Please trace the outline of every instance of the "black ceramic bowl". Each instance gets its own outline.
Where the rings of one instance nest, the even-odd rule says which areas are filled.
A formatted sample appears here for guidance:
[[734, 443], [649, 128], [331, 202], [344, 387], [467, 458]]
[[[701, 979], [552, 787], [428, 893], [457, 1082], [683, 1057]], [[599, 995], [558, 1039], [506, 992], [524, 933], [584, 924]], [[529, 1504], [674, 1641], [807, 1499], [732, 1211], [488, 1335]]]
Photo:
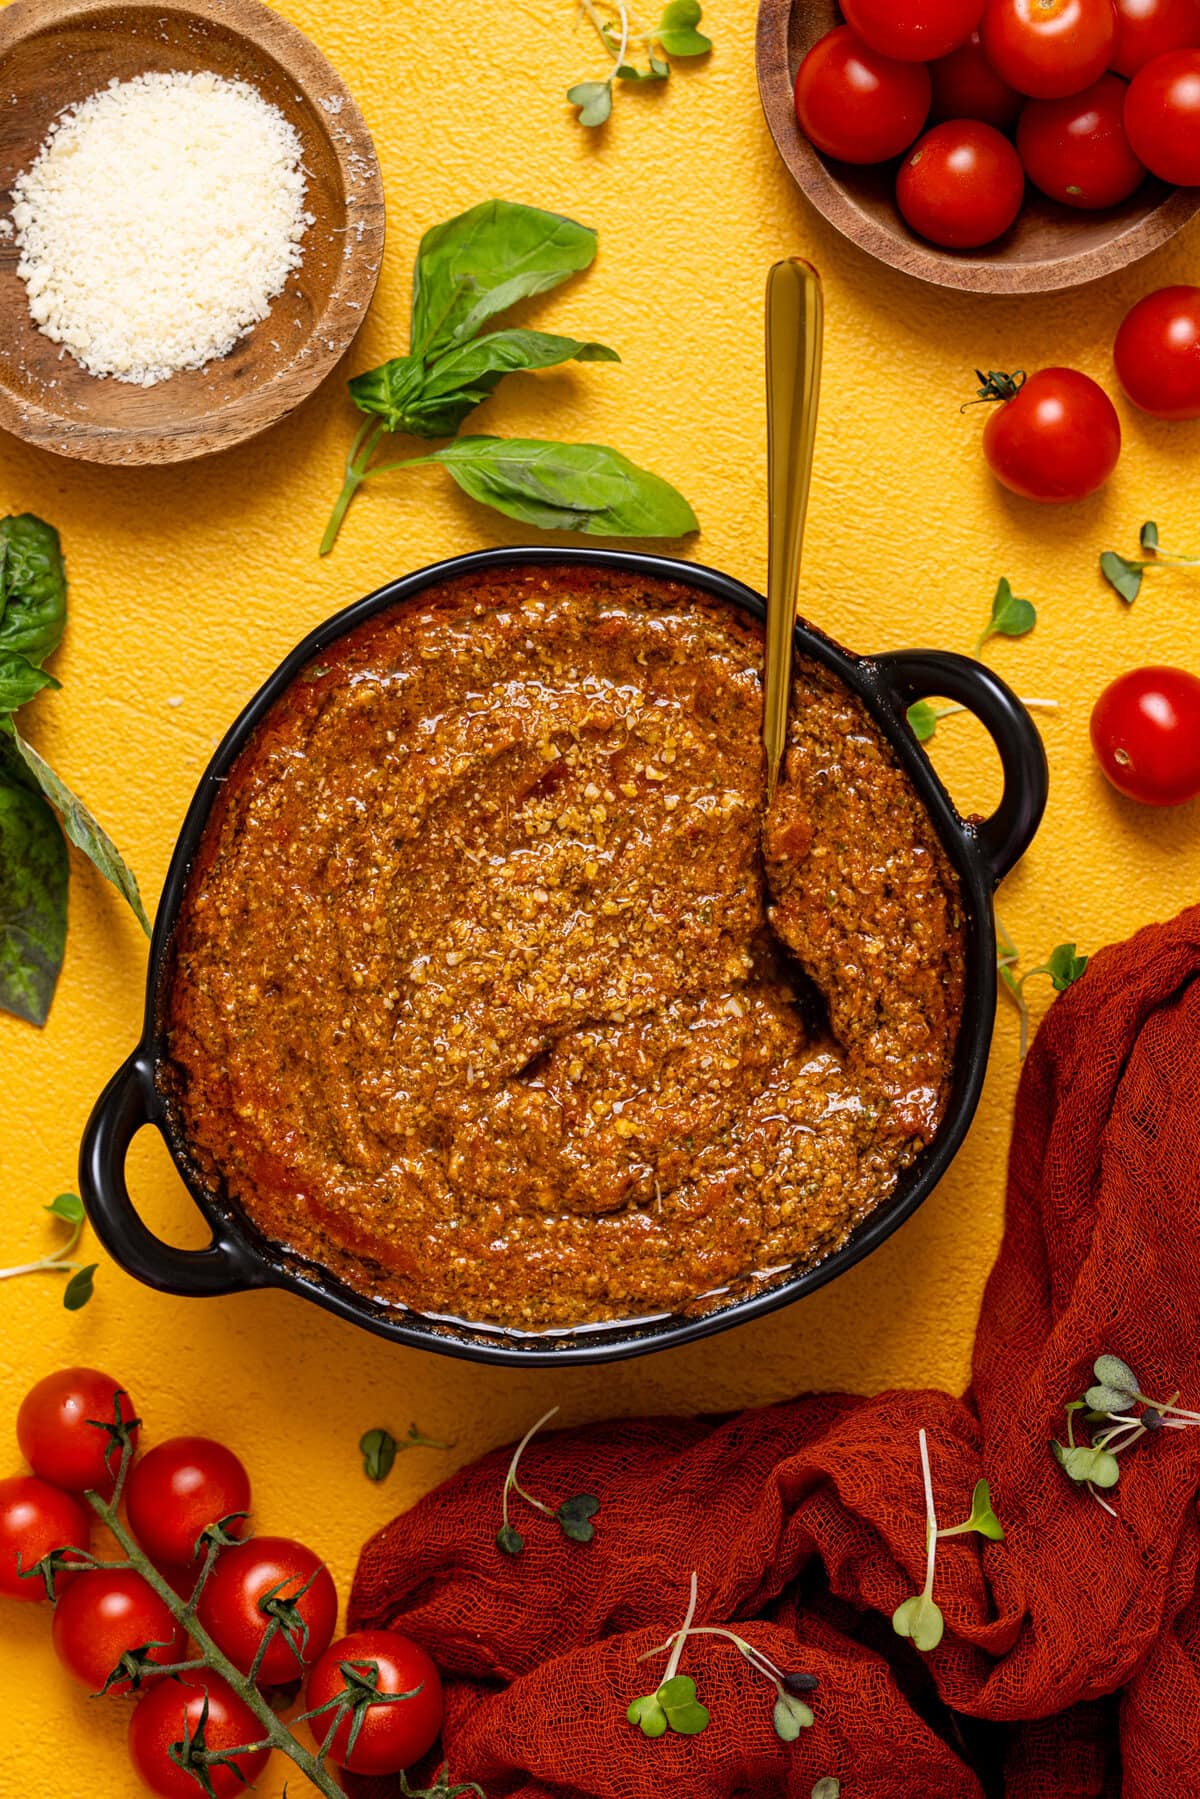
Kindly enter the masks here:
[[[763, 619], [766, 609], [760, 596], [724, 574], [689, 563], [624, 551], [517, 548], [460, 556], [396, 581], [336, 615], [297, 646], [236, 720], [209, 764], [185, 818], [162, 895], [151, 948], [143, 1038], [98, 1100], [81, 1145], [81, 1189], [93, 1226], [109, 1253], [134, 1276], [162, 1291], [196, 1296], [225, 1294], [257, 1287], [279, 1287], [303, 1295], [347, 1320], [397, 1342], [481, 1361], [527, 1365], [614, 1360], [688, 1342], [773, 1310], [825, 1284], [866, 1256], [916, 1210], [949, 1166], [971, 1123], [984, 1077], [997, 997], [992, 890], [1025, 851], [1040, 821], [1047, 794], [1047, 763], [1037, 730], [1019, 700], [991, 670], [964, 657], [930, 650], [854, 656], [805, 623], [796, 625], [796, 651], [827, 666], [862, 700], [881, 728], [922, 799], [961, 883], [966, 915], [965, 998], [948, 1113], [935, 1139], [901, 1178], [893, 1195], [863, 1222], [840, 1248], [791, 1275], [747, 1280], [708, 1310], [537, 1332], [520, 1332], [420, 1314], [367, 1299], [326, 1271], [267, 1241], [235, 1207], [215, 1199], [191, 1156], [159, 1081], [167, 1054], [160, 1023], [172, 965], [171, 942], [188, 874], [221, 783], [268, 709], [315, 655], [369, 618], [452, 576], [516, 565], [597, 567], [682, 582]], [[1004, 773], [1003, 797], [993, 817], [978, 822], [960, 817], [906, 723], [905, 710], [915, 699], [934, 694], [959, 702], [978, 717], [996, 742]], [[132, 1136], [146, 1123], [157, 1125], [212, 1232], [212, 1244], [196, 1252], [160, 1241], [140, 1218], [127, 1191], [123, 1165]]]

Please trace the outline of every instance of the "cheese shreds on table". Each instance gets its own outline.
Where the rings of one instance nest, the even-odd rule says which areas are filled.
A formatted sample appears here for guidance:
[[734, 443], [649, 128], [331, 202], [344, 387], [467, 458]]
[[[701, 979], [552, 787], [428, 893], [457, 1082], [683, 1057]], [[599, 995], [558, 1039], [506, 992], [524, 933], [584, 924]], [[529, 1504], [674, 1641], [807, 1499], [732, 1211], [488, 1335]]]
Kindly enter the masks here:
[[306, 180], [299, 137], [291, 123], [251, 85], [206, 72], [147, 73], [106, 87], [69, 109], [54, 123], [34, 162], [11, 190], [21, 275], [34, 323], [94, 375], [146, 386], [222, 357], [264, 316], [303, 257], [302, 239], [314, 216], [305, 210]]

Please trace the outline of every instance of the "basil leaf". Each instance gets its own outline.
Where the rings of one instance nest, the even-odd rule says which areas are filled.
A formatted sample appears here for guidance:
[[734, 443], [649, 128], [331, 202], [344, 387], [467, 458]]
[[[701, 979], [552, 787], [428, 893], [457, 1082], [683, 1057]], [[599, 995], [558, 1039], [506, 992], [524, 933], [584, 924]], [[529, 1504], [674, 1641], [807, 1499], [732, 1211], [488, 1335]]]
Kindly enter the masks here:
[[146, 933], [150, 935], [150, 925], [141, 900], [136, 880], [114, 844], [85, 805], [66, 786], [39, 754], [14, 731], [10, 738], [29, 773], [59, 814], [67, 838], [90, 859], [102, 875], [112, 883], [127, 901]]
[[61, 684], [53, 677], [45, 673], [21, 653], [0, 651], [0, 713], [12, 713], [22, 706], [45, 688], [58, 688]]
[[25, 514], [0, 518], [0, 651], [17, 653], [39, 666], [60, 643], [66, 619], [66, 579], [58, 531], [33, 515]]
[[0, 1008], [41, 1027], [46, 1020], [61, 967], [66, 939], [69, 862], [65, 841], [53, 812], [20, 769], [9, 766], [15, 759], [0, 743]]
[[591, 264], [596, 253], [596, 232], [565, 217], [517, 203], [491, 199], [429, 231], [423, 237], [414, 269], [411, 339], [411, 354], [427, 359], [474, 336], [486, 321], [521, 299], [545, 292]]
[[589, 81], [576, 84], [567, 91], [567, 100], [579, 108], [578, 120], [581, 125], [591, 128], [603, 125], [612, 113], [612, 80], [603, 81]]
[[393, 359], [350, 380], [348, 384], [350, 396], [362, 412], [382, 418], [390, 432], [406, 429], [407, 409], [420, 392], [424, 376], [424, 365], [418, 357], [405, 356]]
[[570, 530], [597, 535], [639, 537], [680, 537], [700, 528], [692, 509], [682, 495], [662, 478], [638, 467], [618, 452], [601, 445], [559, 443], [546, 440], [468, 436], [457, 439], [427, 457], [414, 459], [404, 466], [435, 462], [443, 464], [466, 494], [510, 517], [546, 530]]
[[506, 375], [557, 366], [567, 362], [619, 362], [618, 353], [602, 344], [517, 328], [487, 334], [449, 351], [428, 370], [418, 395], [405, 414], [404, 430], [431, 437], [452, 435], [471, 411], [489, 398]]

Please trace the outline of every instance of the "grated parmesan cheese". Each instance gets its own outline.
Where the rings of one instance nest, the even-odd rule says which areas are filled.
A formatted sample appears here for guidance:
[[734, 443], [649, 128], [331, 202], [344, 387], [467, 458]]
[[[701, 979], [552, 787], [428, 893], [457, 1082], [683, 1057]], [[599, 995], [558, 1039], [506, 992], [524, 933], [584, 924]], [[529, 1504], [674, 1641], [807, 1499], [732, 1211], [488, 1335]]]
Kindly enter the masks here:
[[30, 312], [40, 331], [61, 344], [92, 374], [146, 386], [222, 357], [266, 312], [303, 256], [302, 239], [314, 216], [304, 209], [306, 186], [300, 139], [291, 123], [251, 85], [206, 72], [172, 72], [116, 81], [61, 114], [33, 164], [14, 184], [12, 217]]

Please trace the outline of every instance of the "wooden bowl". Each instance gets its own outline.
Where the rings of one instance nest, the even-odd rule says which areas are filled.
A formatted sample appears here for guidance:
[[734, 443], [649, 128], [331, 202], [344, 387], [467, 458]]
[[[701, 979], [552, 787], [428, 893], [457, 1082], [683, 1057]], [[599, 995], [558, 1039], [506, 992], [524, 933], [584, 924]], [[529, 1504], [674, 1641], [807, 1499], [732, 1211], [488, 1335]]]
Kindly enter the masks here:
[[939, 249], [912, 234], [893, 201], [897, 163], [862, 168], [826, 159], [805, 139], [796, 122], [793, 97], [795, 74], [805, 54], [829, 30], [843, 21], [832, 0], [760, 0], [757, 33], [758, 82], [767, 122], [784, 161], [808, 200], [844, 235], [876, 259], [932, 284], [985, 293], [1036, 293], [1077, 286], [1109, 274], [1137, 260], [1167, 241], [1200, 209], [1200, 190], [1170, 188], [1151, 178], [1123, 205], [1097, 212], [1078, 211], [1046, 199], [1030, 186], [1022, 212], [1011, 230], [993, 244], [968, 253]]
[[[130, 0], [14, 0], [0, 12], [0, 426], [44, 449], [84, 460], [131, 465], [182, 461], [235, 445], [272, 425], [311, 393], [349, 347], [372, 299], [385, 236], [382, 184], [374, 148], [358, 108], [338, 75], [305, 35], [255, 0]], [[250, 82], [291, 121], [301, 139], [308, 178], [307, 208], [316, 218], [305, 234], [303, 260], [262, 321], [224, 358], [146, 388], [91, 375], [32, 323], [9, 220], [12, 182], [32, 163], [57, 113], [116, 79], [173, 70], [206, 70]]]

